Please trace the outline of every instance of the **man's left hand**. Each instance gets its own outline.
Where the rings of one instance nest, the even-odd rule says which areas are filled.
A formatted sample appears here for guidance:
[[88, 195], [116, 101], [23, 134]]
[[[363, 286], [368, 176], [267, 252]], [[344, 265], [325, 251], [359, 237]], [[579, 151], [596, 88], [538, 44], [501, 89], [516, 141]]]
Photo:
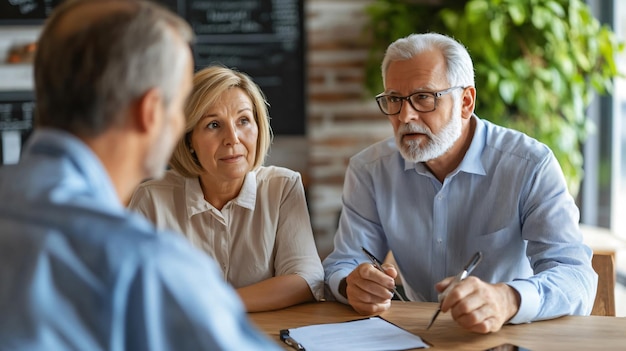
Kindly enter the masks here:
[[492, 284], [487, 283], [474, 276], [470, 276], [458, 283], [453, 283], [454, 277], [449, 277], [436, 284], [435, 287], [441, 294], [452, 282], [452, 285], [443, 298], [441, 309], [444, 313], [450, 311], [453, 319], [462, 327], [471, 331], [484, 334], [499, 331], [503, 325], [517, 313], [520, 303], [520, 296], [516, 290], [504, 283]]

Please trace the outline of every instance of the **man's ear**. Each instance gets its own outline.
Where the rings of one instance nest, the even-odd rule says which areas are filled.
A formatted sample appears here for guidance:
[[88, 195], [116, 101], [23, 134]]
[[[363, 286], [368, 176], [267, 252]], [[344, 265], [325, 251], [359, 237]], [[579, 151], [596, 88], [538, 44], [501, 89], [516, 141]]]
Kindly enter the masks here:
[[474, 111], [475, 105], [476, 91], [475, 87], [470, 86], [470, 87], [465, 88], [461, 96], [462, 104], [461, 114], [463, 118], [469, 119], [472, 115]]
[[135, 107], [135, 123], [139, 132], [151, 132], [156, 126], [162, 122], [162, 116], [163, 111], [162, 100], [162, 96], [160, 90], [156, 88], [152, 88], [137, 100]]

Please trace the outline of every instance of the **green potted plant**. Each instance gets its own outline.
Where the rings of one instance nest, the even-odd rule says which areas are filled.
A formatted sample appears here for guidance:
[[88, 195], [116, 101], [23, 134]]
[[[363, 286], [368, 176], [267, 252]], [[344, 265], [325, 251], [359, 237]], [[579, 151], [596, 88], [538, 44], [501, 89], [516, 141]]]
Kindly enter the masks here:
[[433, 31], [447, 34], [457, 39], [467, 47], [474, 61], [478, 94], [476, 112], [480, 117], [521, 131], [549, 145], [560, 163], [572, 195], [576, 196], [583, 175], [581, 147], [593, 127], [586, 115], [586, 111], [595, 93], [603, 94], [611, 92], [613, 78], [619, 75], [614, 56], [624, 48], [609, 28], [600, 24], [593, 16], [588, 6], [581, 0], [490, 0], [442, 1], [436, 6], [408, 0], [377, 0], [365, 9], [369, 17], [372, 43], [366, 68], [368, 89], [373, 93], [381, 92], [380, 63], [385, 49], [390, 42], [411, 33]]

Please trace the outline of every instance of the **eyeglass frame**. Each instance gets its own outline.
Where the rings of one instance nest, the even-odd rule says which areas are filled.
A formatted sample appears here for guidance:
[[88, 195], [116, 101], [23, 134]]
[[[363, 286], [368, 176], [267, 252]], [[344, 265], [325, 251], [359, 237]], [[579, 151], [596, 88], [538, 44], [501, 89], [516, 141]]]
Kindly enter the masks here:
[[[430, 92], [431, 91], [418, 91], [406, 96], [398, 96], [390, 94], [381, 93], [375, 96], [375, 99], [377, 103], [379, 108], [384, 115], [396, 115], [400, 113], [402, 109], [404, 100], [406, 100], [415, 111], [424, 113], [429, 112], [435, 111], [437, 107], [437, 103], [439, 98], [450, 93], [455, 90], [460, 88], [465, 89], [468, 87], [460, 86], [454, 86], [443, 90]], [[425, 111], [420, 110], [415, 107], [411, 101], [411, 97], [418, 94], [432, 94], [434, 100], [433, 109]], [[400, 99], [400, 109], [395, 113], [388, 113], [384, 112], [381, 106], [380, 99], [385, 97], [389, 97], [391, 96]]]

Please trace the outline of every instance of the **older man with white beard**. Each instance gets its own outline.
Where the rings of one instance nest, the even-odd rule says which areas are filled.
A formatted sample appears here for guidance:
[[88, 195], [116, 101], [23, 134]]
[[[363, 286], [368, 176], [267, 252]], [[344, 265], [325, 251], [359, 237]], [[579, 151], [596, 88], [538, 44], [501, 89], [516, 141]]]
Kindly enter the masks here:
[[[393, 297], [394, 279], [400, 272], [407, 297], [415, 301], [441, 301], [441, 312], [449, 312], [460, 326], [477, 333], [497, 332], [505, 323], [522, 323], [568, 315], [590, 314], [596, 292], [597, 276], [591, 266], [591, 250], [583, 244], [578, 224], [579, 212], [567, 189], [559, 164], [547, 146], [517, 131], [497, 126], [476, 116], [474, 112], [476, 93], [472, 60], [463, 45], [443, 34], [412, 34], [389, 45], [382, 64], [382, 73], [385, 91], [376, 97], [380, 110], [391, 122], [395, 136], [367, 148], [351, 159], [345, 178], [342, 212], [334, 243], [334, 250], [324, 261], [326, 283], [336, 299], [351, 306], [361, 314], [377, 314], [389, 308]], [[399, 267], [386, 265], [383, 273], [371, 265], [361, 246], [381, 259], [391, 250]], [[482, 262], [466, 280], [458, 281], [454, 277], [475, 252], [483, 252]]]

